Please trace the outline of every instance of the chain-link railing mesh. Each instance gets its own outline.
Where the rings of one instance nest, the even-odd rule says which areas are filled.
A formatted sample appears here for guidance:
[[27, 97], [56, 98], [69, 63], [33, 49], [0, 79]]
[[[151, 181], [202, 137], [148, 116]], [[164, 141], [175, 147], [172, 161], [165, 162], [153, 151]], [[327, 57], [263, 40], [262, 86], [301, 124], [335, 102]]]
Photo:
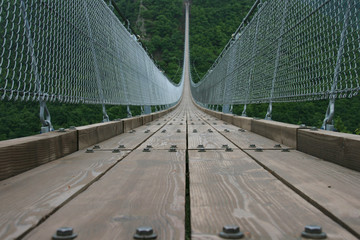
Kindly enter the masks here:
[[179, 100], [182, 93], [182, 84], [174, 85], [158, 69], [133, 35], [131, 35], [102, 0], [0, 0], [0, 99], [55, 101], [74, 103], [112, 104], [149, 105], [171, 104]]
[[267, 0], [260, 4], [256, 13], [248, 24], [237, 32], [209, 71], [199, 83], [192, 83], [192, 92], [195, 99], [199, 102], [205, 104], [242, 104], [268, 102], [288, 102], [350, 97], [358, 95], [360, 76], [360, 0]]

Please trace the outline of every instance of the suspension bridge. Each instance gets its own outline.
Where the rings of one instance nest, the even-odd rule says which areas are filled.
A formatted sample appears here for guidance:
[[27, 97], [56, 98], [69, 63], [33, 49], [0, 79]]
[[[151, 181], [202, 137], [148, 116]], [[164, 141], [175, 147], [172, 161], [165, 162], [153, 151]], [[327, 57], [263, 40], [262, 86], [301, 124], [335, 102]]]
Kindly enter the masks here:
[[[1, 45], [0, 60], [0, 93], [2, 99], [39, 101], [43, 134], [0, 142], [0, 239], [300, 239], [360, 239], [360, 137], [352, 135], [271, 121], [272, 102], [300, 101], [329, 99], [329, 106], [323, 128], [331, 129], [335, 98], [355, 96], [359, 91], [360, 7], [356, 0], [292, 1], [282, 0], [256, 1], [254, 5], [206, 76], [198, 83], [193, 83], [190, 76], [189, 29], [189, 3], [185, 2], [186, 14], [183, 74], [180, 84], [172, 84], [156, 66], [136, 38], [127, 31], [103, 1], [41, 1], [21, 0], [0, 2]], [[103, 106], [104, 123], [52, 131], [51, 119], [45, 103], [52, 101], [99, 104]], [[142, 105], [144, 109], [144, 115], [109, 122], [104, 104]], [[258, 102], [270, 103], [266, 120], [246, 117], [246, 105]], [[243, 116], [231, 115], [231, 104], [245, 104]], [[151, 106], [164, 106], [161, 111], [151, 113]], [[223, 112], [213, 111], [213, 105], [222, 105]]]

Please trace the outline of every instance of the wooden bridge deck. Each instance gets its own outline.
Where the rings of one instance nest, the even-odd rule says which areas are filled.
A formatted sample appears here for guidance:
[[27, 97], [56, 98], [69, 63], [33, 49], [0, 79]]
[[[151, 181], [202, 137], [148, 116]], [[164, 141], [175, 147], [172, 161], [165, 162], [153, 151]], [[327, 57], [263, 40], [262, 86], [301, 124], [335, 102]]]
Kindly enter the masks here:
[[[185, 83], [183, 99], [175, 110], [157, 120], [99, 143], [100, 148], [91, 153], [82, 150], [0, 182], [0, 239], [50, 239], [59, 227], [69, 226], [73, 228], [79, 239], [132, 239], [137, 227], [146, 225], [152, 227], [160, 239], [221, 239], [218, 235], [224, 225], [238, 225], [245, 235], [243, 239], [301, 239], [301, 233], [306, 225], [314, 224], [321, 225], [328, 239], [360, 239], [360, 173], [305, 154], [266, 138], [248, 131], [239, 131], [239, 128], [208, 115], [197, 108], [191, 100], [189, 86], [189, 67], [185, 64]], [[124, 145], [119, 152], [113, 153], [120, 145]], [[176, 151], [169, 151], [172, 145], [176, 145]], [[149, 146], [150, 152], [142, 151]], [[188, 33], [185, 46], [188, 48]], [[185, 235], [191, 229], [190, 237]], [[291, 149], [287, 153], [281, 149]], [[189, 55], [186, 49], [185, 59]]]
[[[219, 239], [218, 234], [224, 225], [233, 224], [240, 226], [245, 235], [245, 239], [299, 239], [305, 225], [314, 224], [321, 225], [330, 239], [357, 239], [356, 234], [360, 233], [360, 173], [316, 158], [294, 150], [285, 153], [281, 149], [291, 149], [283, 145], [279, 148], [274, 141], [249, 132], [242, 132], [236, 127], [214, 118], [198, 110], [190, 101], [184, 99], [177, 109], [162, 118], [135, 129], [133, 133], [125, 133], [98, 144], [100, 148], [89, 154], [82, 150], [63, 158], [46, 164], [1, 182], [0, 187], [1, 198], [0, 211], [0, 239], [22, 238], [27, 239], [50, 239], [59, 227], [72, 226], [80, 239], [132, 239], [137, 226], [150, 225], [158, 235], [158, 239], [185, 239], [185, 211], [191, 212], [191, 239]], [[186, 210], [186, 180], [189, 181], [189, 204]], [[118, 153], [112, 153], [121, 143], [125, 148]], [[263, 148], [262, 152], [256, 151], [250, 144]], [[176, 152], [170, 152], [171, 145], [176, 145]], [[199, 145], [203, 145], [206, 151], [199, 151]], [[142, 151], [151, 144], [150, 152]], [[226, 151], [223, 145], [230, 147], [233, 151]]]

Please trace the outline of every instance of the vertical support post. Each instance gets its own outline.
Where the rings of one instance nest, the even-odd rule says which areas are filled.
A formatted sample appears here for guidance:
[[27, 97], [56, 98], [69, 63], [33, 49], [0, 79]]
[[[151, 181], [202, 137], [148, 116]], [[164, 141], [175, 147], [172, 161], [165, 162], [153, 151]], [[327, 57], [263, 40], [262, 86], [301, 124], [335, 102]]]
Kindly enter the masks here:
[[144, 108], [144, 114], [151, 114], [151, 106], [149, 105], [145, 105]]
[[131, 112], [130, 107], [131, 106], [127, 105], [127, 117], [130, 118], [132, 117], [132, 113]]
[[278, 43], [276, 58], [275, 62], [275, 66], [272, 83], [272, 87], [270, 95], [270, 99], [268, 108], [267, 113], [265, 117], [266, 120], [271, 120], [272, 116], [272, 104], [276, 79], [277, 77], [277, 73], [279, 65], [280, 52], [282, 43], [282, 36], [284, 31], [284, 27], [287, 9], [287, 6], [288, 0], [285, 0], [285, 4], [282, 17], [282, 23], [280, 33], [280, 37]]
[[104, 97], [101, 80], [100, 76], [100, 72], [98, 67], [98, 63], [97, 59], [96, 52], [94, 45], [94, 41], [91, 27], [89, 17], [87, 5], [87, 0], [83, 0], [83, 4], [84, 6], [87, 23], [90, 39], [94, 65], [95, 73], [97, 82], [99, 97], [102, 103], [103, 121], [104, 122], [108, 122], [109, 120], [109, 118], [107, 114], [105, 105], [104, 101]]
[[40, 111], [39, 115], [42, 125], [41, 129], [41, 133], [45, 133], [51, 131], [53, 131], [53, 127], [51, 123], [51, 118], [50, 113], [43, 98], [44, 97], [41, 88], [41, 78], [39, 74], [38, 65], [35, 53], [34, 47], [34, 43], [31, 35], [30, 24], [27, 16], [26, 9], [25, 1], [21, 0], [21, 10], [23, 18], [25, 24], [26, 36], [28, 40], [28, 46], [30, 51], [31, 59], [31, 64], [35, 77], [35, 85], [37, 90], [39, 103], [40, 103]]
[[333, 83], [331, 88], [329, 104], [325, 115], [325, 119], [323, 120], [322, 129], [333, 131], [334, 129], [334, 121], [333, 121], [335, 110], [335, 102], [336, 96], [335, 91], [337, 87], [338, 80], [340, 71], [341, 60], [343, 55], [346, 36], [347, 36], [347, 31], [346, 30], [348, 26], [349, 22], [349, 16], [351, 7], [349, 1], [347, 1], [347, 9], [344, 18], [344, 23], [340, 38], [339, 46], [337, 55], [337, 59], [334, 71]]
[[230, 108], [230, 104], [223, 104], [222, 107], [222, 112], [225, 113], [231, 113]]

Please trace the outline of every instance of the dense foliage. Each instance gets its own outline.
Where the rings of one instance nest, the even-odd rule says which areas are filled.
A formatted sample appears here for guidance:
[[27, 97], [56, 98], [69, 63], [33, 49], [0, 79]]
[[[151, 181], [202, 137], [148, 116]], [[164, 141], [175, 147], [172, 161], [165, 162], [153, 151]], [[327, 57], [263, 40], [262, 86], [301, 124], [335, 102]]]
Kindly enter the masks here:
[[[115, 0], [117, 6], [128, 20], [130, 25], [134, 30], [134, 34], [138, 35], [143, 45], [147, 50], [149, 54], [170, 79], [175, 82], [179, 82], [182, 71], [181, 67], [183, 58], [183, 45], [184, 11], [183, 0]], [[193, 80], [198, 81], [207, 71], [237, 28], [255, 0], [193, 0], [191, 4], [190, 34], [191, 64]], [[0, 101], [0, 140], [32, 135], [38, 133], [40, 128], [39, 115], [39, 104], [35, 102], [14, 102]], [[290, 103], [273, 104], [273, 119], [278, 121], [299, 124], [303, 123], [310, 126], [321, 126], [327, 107], [328, 101], [318, 101], [314, 102]], [[60, 127], [81, 126], [102, 121], [101, 105], [78, 105], [55, 103], [47, 103], [55, 130]], [[336, 100], [335, 127], [340, 131], [360, 134], [360, 96], [350, 99]], [[247, 107], [247, 116], [264, 118], [267, 108], [267, 104], [254, 104]], [[126, 106], [106, 106], [110, 119], [123, 118], [127, 116]], [[244, 106], [234, 106], [234, 113], [240, 115]], [[140, 107], [132, 107], [133, 115], [140, 114]], [[124, 22], [125, 27], [129, 24]]]

